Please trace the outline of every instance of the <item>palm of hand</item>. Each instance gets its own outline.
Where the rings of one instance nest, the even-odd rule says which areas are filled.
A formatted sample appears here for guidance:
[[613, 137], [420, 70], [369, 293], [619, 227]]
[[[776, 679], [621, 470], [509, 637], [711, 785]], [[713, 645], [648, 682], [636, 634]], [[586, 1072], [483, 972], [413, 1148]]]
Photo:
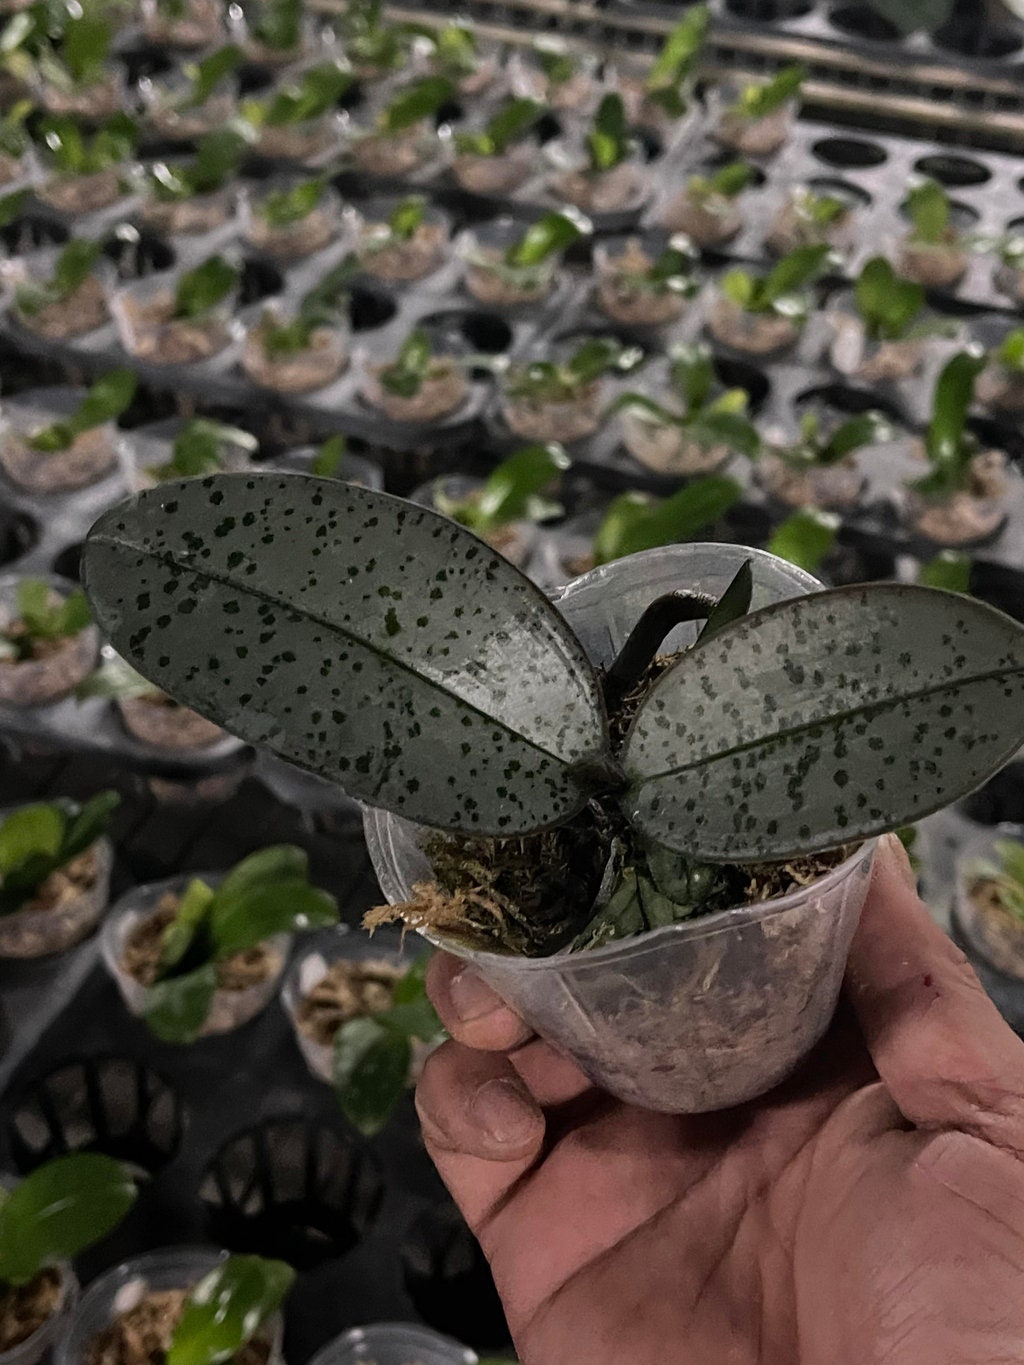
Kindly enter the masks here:
[[[428, 1146], [490, 1258], [524, 1365], [927, 1365], [1008, 1365], [1024, 1357], [1024, 1048], [995, 1015], [953, 947], [935, 930], [919, 943], [923, 925], [912, 914], [905, 942], [893, 942], [893, 898], [909, 894], [890, 878], [884, 915], [869, 910], [852, 959], [849, 989], [861, 1021], [838, 1023], [799, 1077], [764, 1100], [723, 1114], [683, 1118], [635, 1110], [591, 1089], [571, 1066], [535, 1040], [500, 1060], [452, 1043], [439, 1055], [420, 1100]], [[487, 1164], [441, 1134], [431, 1087], [441, 1085], [452, 1100], [452, 1079], [459, 1074], [506, 1087], [511, 1074], [544, 1109], [543, 1141]]]

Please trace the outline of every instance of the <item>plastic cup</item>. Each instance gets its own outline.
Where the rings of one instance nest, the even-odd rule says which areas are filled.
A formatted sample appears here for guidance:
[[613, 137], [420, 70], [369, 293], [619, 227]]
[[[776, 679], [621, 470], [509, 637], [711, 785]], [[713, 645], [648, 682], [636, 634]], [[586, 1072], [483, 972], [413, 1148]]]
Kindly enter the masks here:
[[69, 1316], [73, 1310], [78, 1298], [79, 1284], [70, 1264], [62, 1262], [53, 1267], [61, 1275], [61, 1295], [55, 1312], [29, 1337], [7, 1350], [0, 1352], [0, 1365], [37, 1365], [47, 1357], [65, 1330]]
[[[125, 1311], [146, 1292], [192, 1288], [227, 1258], [227, 1252], [197, 1247], [176, 1247], [139, 1256], [112, 1269], [95, 1281], [83, 1296], [56, 1353], [54, 1365], [84, 1365], [93, 1337], [106, 1329], [118, 1314]], [[270, 1336], [271, 1349], [267, 1365], [281, 1365], [282, 1353], [283, 1322], [280, 1314], [275, 1314], [260, 1331]]]
[[973, 893], [979, 882], [984, 882], [988, 871], [998, 869], [1000, 861], [995, 845], [1002, 840], [1024, 844], [1024, 825], [1001, 824], [980, 833], [963, 848], [956, 861], [955, 914], [956, 923], [972, 955], [980, 957], [987, 966], [999, 973], [1014, 990], [1018, 1016], [1024, 1018], [1024, 924], [996, 904], [980, 903]]
[[314, 1358], [310, 1365], [478, 1365], [478, 1358], [474, 1352], [455, 1341], [427, 1329], [409, 1324], [396, 1323], [375, 1325], [352, 1329], [324, 1347]]
[[[469, 949], [434, 933], [430, 940], [471, 964], [532, 1029], [571, 1058], [596, 1085], [630, 1103], [665, 1112], [696, 1113], [730, 1107], [765, 1093], [788, 1075], [825, 1032], [837, 1001], [847, 954], [867, 890], [874, 846], [870, 840], [822, 879], [777, 899], [703, 916], [588, 951], [527, 958]], [[816, 590], [821, 585], [807, 573], [764, 552], [729, 545], [689, 544], [653, 550], [602, 567], [573, 581], [554, 599], [596, 664], [608, 665], [646, 605], [672, 589], [691, 589], [719, 597], [745, 560], [753, 562], [753, 609]], [[409, 899], [413, 883], [430, 879], [429, 863], [416, 842], [417, 827], [371, 808], [364, 815], [369, 852], [385, 895], [392, 904]], [[679, 648], [694, 638], [697, 625], [686, 625], [670, 635], [666, 649]]]

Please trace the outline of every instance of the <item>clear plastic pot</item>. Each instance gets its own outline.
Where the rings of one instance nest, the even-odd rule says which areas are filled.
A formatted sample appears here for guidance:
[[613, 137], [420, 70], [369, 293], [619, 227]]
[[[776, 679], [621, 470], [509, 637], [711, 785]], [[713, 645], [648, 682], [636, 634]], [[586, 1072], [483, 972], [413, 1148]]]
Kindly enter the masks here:
[[991, 539], [1000, 531], [1006, 520], [1010, 473], [1005, 455], [999, 451], [982, 451], [972, 459], [967, 486], [944, 496], [925, 495], [911, 486], [903, 491], [902, 506], [905, 517], [912, 531], [937, 545], [953, 548], [983, 543]]
[[382, 964], [399, 971], [407, 969], [415, 958], [417, 945], [414, 941], [403, 948], [403, 936], [400, 930], [387, 928], [375, 932], [372, 937], [352, 932], [343, 924], [308, 937], [289, 969], [281, 990], [282, 1003], [291, 1024], [297, 1044], [312, 1074], [327, 1084], [332, 1080], [333, 1046], [320, 1041], [300, 1026], [298, 1015], [303, 999], [321, 982], [335, 963], [341, 961], [368, 964]]
[[592, 171], [586, 156], [555, 144], [545, 150], [558, 167], [548, 179], [548, 190], [556, 197], [590, 214], [616, 213], [639, 208], [649, 195], [650, 175], [639, 152], [635, 152], [618, 165], [601, 172]]
[[747, 156], [760, 157], [773, 155], [788, 141], [797, 110], [796, 101], [788, 101], [776, 110], [760, 118], [749, 117], [730, 108], [724, 108], [719, 116], [714, 135], [719, 144], [737, 153]]
[[478, 1358], [474, 1352], [453, 1340], [425, 1328], [402, 1323], [355, 1327], [327, 1345], [313, 1359], [310, 1365], [477, 1365]]
[[429, 424], [448, 417], [464, 405], [469, 395], [469, 381], [458, 360], [451, 356], [436, 356], [433, 367], [415, 394], [408, 396], [392, 393], [382, 382], [381, 376], [388, 363], [363, 355], [361, 359], [360, 391], [364, 401], [385, 414], [391, 421], [418, 424]]
[[0, 468], [15, 486], [42, 495], [70, 492], [91, 485], [115, 469], [118, 457], [117, 432], [114, 422], [107, 422], [80, 433], [66, 449], [48, 452], [34, 450], [28, 442], [39, 430], [60, 421], [65, 421], [78, 409], [86, 395], [86, 389], [70, 386], [53, 386], [24, 392], [5, 402], [0, 409]]
[[63, 1262], [51, 1268], [58, 1272], [61, 1278], [59, 1301], [53, 1314], [29, 1337], [7, 1350], [0, 1351], [0, 1365], [37, 1365], [48, 1357], [66, 1329], [68, 1320], [78, 1300], [79, 1288], [78, 1281], [70, 1264]]
[[854, 509], [860, 501], [867, 482], [854, 454], [830, 465], [792, 465], [769, 447], [755, 464], [755, 476], [759, 484], [773, 497], [788, 507], [797, 508], [809, 507], [840, 512]]
[[394, 133], [367, 131], [357, 133], [351, 143], [351, 155], [356, 166], [368, 174], [387, 177], [404, 177], [419, 171], [435, 159], [441, 152], [442, 144], [432, 123], [424, 121]]
[[[328, 186], [314, 208], [302, 218], [282, 225], [273, 225], [261, 213], [266, 194], [253, 203], [247, 195], [243, 200], [241, 214], [243, 236], [252, 246], [277, 260], [288, 263], [304, 259], [327, 248], [346, 235], [340, 195]], [[295, 187], [293, 178], [270, 183], [270, 191], [280, 191]]]
[[[149, 1291], [190, 1290], [227, 1258], [228, 1253], [205, 1247], [176, 1247], [145, 1254], [113, 1268], [94, 1282], [82, 1297], [56, 1353], [54, 1365], [85, 1365], [93, 1339], [110, 1326], [117, 1316], [133, 1307]], [[282, 1365], [283, 1322], [280, 1314], [275, 1314], [259, 1331], [269, 1340], [270, 1350], [267, 1365]]]
[[147, 120], [158, 137], [176, 141], [197, 140], [234, 119], [237, 110], [239, 84], [237, 78], [228, 77], [201, 106], [190, 103], [191, 83], [176, 73], [170, 73], [164, 80], [140, 82], [140, 94], [146, 105]]
[[708, 329], [716, 340], [742, 353], [760, 356], [771, 355], [794, 346], [800, 339], [804, 319], [781, 315], [773, 311], [756, 313], [747, 311], [738, 303], [722, 294], [716, 294], [712, 300], [707, 319]]
[[142, 0], [141, 6], [144, 36], [148, 42], [155, 45], [188, 49], [196, 49], [217, 44], [225, 37], [224, 8], [219, 0], [187, 0], [179, 14], [167, 13], [156, 0]]
[[133, 356], [148, 363], [169, 366], [192, 364], [207, 360], [223, 352], [239, 333], [239, 327], [233, 320], [237, 290], [232, 291], [200, 317], [174, 318], [175, 289], [183, 271], [162, 271], [123, 286], [112, 294], [110, 306], [123, 347]]
[[643, 279], [668, 244], [662, 232], [633, 234], [605, 239], [595, 245], [593, 255], [596, 280], [596, 297], [602, 312], [613, 320], [627, 326], [663, 326], [678, 320], [688, 309], [690, 294], [663, 283], [655, 285]]
[[361, 208], [357, 234], [357, 249], [362, 267], [369, 276], [386, 283], [401, 283], [420, 280], [436, 271], [447, 260], [452, 220], [443, 210], [431, 204], [425, 207], [422, 221], [407, 240], [395, 240], [386, 228], [390, 217], [402, 202], [399, 197], [373, 200]]
[[518, 267], [509, 265], [505, 259], [508, 250], [522, 239], [525, 229], [524, 223], [508, 218], [500, 218], [468, 230], [458, 241], [458, 253], [464, 264], [465, 287], [471, 296], [486, 307], [502, 308], [536, 304], [548, 298], [553, 290], [560, 259], [554, 255], [534, 265]]
[[179, 753], [206, 748], [225, 739], [227, 733], [218, 726], [190, 709], [169, 702], [160, 694], [121, 698], [116, 703], [121, 722], [129, 733], [141, 742], [163, 751]]
[[958, 926], [970, 948], [990, 966], [1016, 983], [1020, 1009], [1024, 1013], [1024, 923], [1010, 912], [990, 889], [991, 875], [999, 869], [1000, 861], [995, 846], [1000, 840], [1024, 844], [1024, 825], [1001, 824], [980, 833], [963, 848], [956, 860], [955, 915]]
[[899, 246], [897, 272], [904, 278], [921, 284], [931, 289], [953, 289], [966, 274], [970, 261], [969, 251], [955, 240], [948, 243], [935, 244], [918, 242], [907, 239]]
[[[113, 861], [113, 848], [107, 837], [102, 837], [73, 863], [87, 869], [93, 881], [87, 885], [78, 885], [61, 870], [49, 878], [40, 896], [24, 908], [0, 917], [0, 959], [34, 959], [65, 951], [80, 942], [92, 932], [108, 904], [110, 875]], [[13, 807], [0, 812], [0, 820], [12, 813]]]
[[55, 174], [46, 179], [36, 191], [42, 202], [59, 214], [76, 220], [118, 209], [123, 203], [127, 208], [127, 197], [122, 179], [123, 167], [114, 166], [97, 172], [73, 175]]
[[733, 456], [730, 447], [723, 443], [708, 445], [694, 439], [682, 428], [674, 424], [661, 421], [653, 415], [638, 409], [626, 409], [620, 415], [623, 443], [629, 452], [639, 463], [661, 475], [684, 477], [710, 473], [723, 466]]
[[[666, 1112], [696, 1113], [732, 1106], [761, 1095], [789, 1075], [826, 1030], [838, 996], [846, 957], [867, 889], [874, 846], [870, 841], [819, 881], [774, 900], [712, 914], [592, 950], [530, 959], [472, 950], [431, 934], [432, 941], [471, 964], [535, 1031], [573, 1059], [595, 1084], [628, 1102]], [[555, 600], [596, 664], [607, 666], [644, 609], [656, 596], [678, 588], [720, 595], [746, 559], [752, 560], [755, 608], [820, 588], [812, 576], [766, 553], [737, 546], [692, 543], [650, 551], [601, 567], [569, 584]], [[413, 883], [430, 879], [429, 862], [417, 845], [415, 827], [380, 810], [365, 811], [368, 848], [384, 894], [392, 904], [409, 899]], [[665, 648], [679, 647], [695, 637], [696, 625], [675, 631]]]
[[[20, 661], [0, 661], [0, 705], [25, 707], [49, 704], [69, 695], [94, 668], [99, 651], [99, 634], [95, 625], [89, 625], [75, 635], [57, 643], [53, 649], [36, 658]], [[10, 574], [0, 576], [0, 626], [17, 620], [17, 603], [18, 587], [25, 575]], [[76, 590], [77, 585], [56, 575], [38, 575], [50, 585], [56, 596], [66, 597]]]
[[267, 328], [285, 326], [296, 320], [296, 310], [278, 302], [265, 305], [261, 314], [247, 330], [241, 358], [242, 369], [254, 383], [279, 393], [308, 393], [324, 388], [338, 378], [347, 365], [350, 332], [347, 315], [338, 313], [332, 323], [314, 327], [303, 350], [277, 353], [268, 350], [264, 342]]
[[452, 173], [458, 184], [468, 192], [489, 196], [503, 196], [517, 189], [532, 177], [537, 157], [537, 146], [530, 141], [509, 147], [506, 152], [490, 155], [463, 152], [456, 155], [452, 164]]
[[[118, 453], [125, 481], [130, 489], [135, 492], [151, 488], [161, 481], [157, 473], [172, 461], [175, 441], [187, 424], [182, 418], [172, 417], [124, 432], [118, 444]], [[226, 472], [242, 472], [251, 466], [251, 452], [238, 444], [225, 440], [218, 443], [220, 470]], [[168, 478], [181, 476], [168, 473]]]
[[680, 231], [686, 233], [698, 247], [718, 246], [736, 237], [743, 227], [743, 218], [738, 205], [739, 196], [733, 198], [717, 193], [696, 197], [685, 186], [669, 200], [661, 214], [660, 221], [663, 226], [673, 232]]
[[339, 112], [332, 111], [300, 122], [273, 126], [264, 124], [259, 131], [256, 146], [258, 152], [265, 157], [302, 164], [318, 161], [339, 149], [342, 143], [346, 118]]
[[52, 280], [63, 246], [46, 247], [23, 257], [13, 270], [15, 291], [12, 303], [12, 313], [20, 325], [48, 340], [65, 340], [82, 336], [103, 326], [109, 319], [107, 294], [114, 267], [111, 262], [100, 258], [74, 291], [34, 311], [24, 311], [19, 304], [18, 289], [22, 284], [47, 287]]
[[139, 213], [144, 225], [156, 233], [167, 236], [202, 236], [232, 225], [238, 208], [239, 190], [236, 185], [226, 185], [206, 193], [197, 194], [184, 199], [162, 200], [156, 194], [147, 193], [140, 206]]
[[[137, 926], [157, 912], [160, 902], [169, 894], [180, 897], [192, 880], [198, 879], [215, 888], [225, 875], [196, 872], [133, 888], [114, 905], [104, 921], [101, 939], [101, 950], [105, 965], [113, 978], [129, 1011], [137, 1017], [142, 1017], [146, 987], [125, 969], [122, 961], [129, 937]], [[231, 1031], [247, 1023], [265, 1008], [275, 994], [287, 961], [290, 944], [290, 935], [278, 935], [265, 942], [270, 955], [270, 969], [263, 979], [242, 990], [217, 989], [209, 1013], [199, 1036], [203, 1038]]]

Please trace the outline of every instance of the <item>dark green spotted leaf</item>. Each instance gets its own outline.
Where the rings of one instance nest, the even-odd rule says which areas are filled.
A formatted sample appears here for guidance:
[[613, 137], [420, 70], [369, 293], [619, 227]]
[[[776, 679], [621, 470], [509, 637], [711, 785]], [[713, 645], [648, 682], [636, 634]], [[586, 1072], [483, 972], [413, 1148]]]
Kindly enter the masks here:
[[162, 485], [103, 515], [91, 533], [84, 557], [85, 581], [105, 632], [130, 664], [177, 700], [216, 720], [231, 732], [342, 784], [352, 795], [435, 827], [506, 835], [558, 822], [582, 808], [587, 798], [580, 767], [603, 754], [607, 738], [597, 679], [579, 643], [540, 591], [468, 531], [432, 511], [338, 481], [265, 474], [222, 475]]
[[1024, 628], [984, 604], [917, 586], [878, 584], [835, 590], [778, 604], [741, 619], [700, 649], [684, 654], [653, 688], [639, 711], [627, 743], [623, 762], [632, 785], [627, 799], [632, 816], [649, 837], [698, 859], [723, 862], [773, 860], [830, 849], [918, 819], [969, 792], [1012, 755], [1024, 739]]

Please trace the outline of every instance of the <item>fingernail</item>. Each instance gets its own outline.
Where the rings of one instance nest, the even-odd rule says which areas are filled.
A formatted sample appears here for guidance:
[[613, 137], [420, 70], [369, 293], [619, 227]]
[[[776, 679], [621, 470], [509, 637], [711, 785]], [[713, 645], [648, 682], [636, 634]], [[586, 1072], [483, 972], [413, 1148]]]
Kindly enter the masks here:
[[474, 1021], [492, 1013], [501, 1006], [501, 1001], [477, 973], [470, 968], [464, 968], [451, 979], [449, 987], [450, 1000], [456, 1013], [463, 1022]]
[[524, 1142], [534, 1130], [537, 1120], [537, 1109], [521, 1087], [512, 1080], [495, 1079], [486, 1082], [476, 1091], [470, 1103], [470, 1115], [496, 1144], [511, 1146]]

